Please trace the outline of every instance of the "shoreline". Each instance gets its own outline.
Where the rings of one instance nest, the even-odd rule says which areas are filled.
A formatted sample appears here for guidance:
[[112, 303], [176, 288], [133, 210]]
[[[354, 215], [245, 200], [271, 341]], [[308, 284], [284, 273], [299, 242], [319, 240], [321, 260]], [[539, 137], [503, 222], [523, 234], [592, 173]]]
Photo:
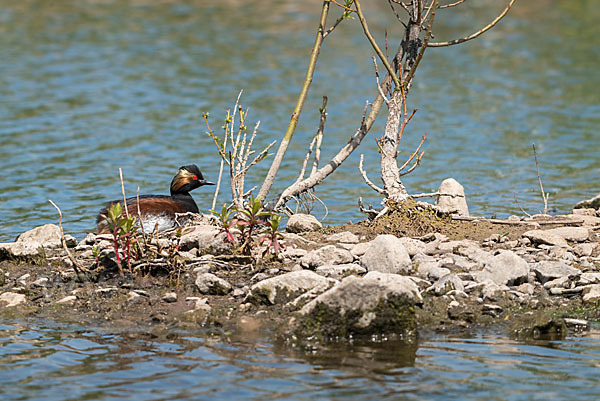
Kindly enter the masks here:
[[[264, 263], [250, 263], [251, 259], [229, 255], [227, 245], [217, 227], [206, 224], [195, 225], [179, 239], [182, 264], [169, 272], [159, 263], [146, 262], [147, 271], [119, 276], [107, 252], [100, 268], [91, 280], [80, 281], [54, 234], [40, 242], [29, 236], [26, 240], [0, 245], [0, 316], [7, 319], [42, 318], [62, 322], [113, 328], [122, 331], [162, 337], [181, 330], [211, 330], [242, 333], [264, 333], [288, 341], [324, 342], [348, 338], [399, 338], [410, 341], [426, 333], [466, 333], [494, 327], [520, 339], [561, 339], [568, 333], [584, 333], [593, 321], [600, 319], [600, 218], [594, 209], [579, 209], [575, 214], [552, 217], [535, 215], [533, 219], [481, 219], [468, 218], [429, 220], [438, 230], [422, 235], [403, 233], [416, 227], [405, 226], [405, 213], [391, 213], [389, 220], [315, 229], [310, 225], [283, 236], [286, 247], [277, 259]], [[90, 249], [98, 239], [91, 235], [78, 242], [71, 238], [70, 245], [76, 259], [88, 267], [96, 265]], [[56, 233], [56, 226], [46, 225], [46, 231]]]

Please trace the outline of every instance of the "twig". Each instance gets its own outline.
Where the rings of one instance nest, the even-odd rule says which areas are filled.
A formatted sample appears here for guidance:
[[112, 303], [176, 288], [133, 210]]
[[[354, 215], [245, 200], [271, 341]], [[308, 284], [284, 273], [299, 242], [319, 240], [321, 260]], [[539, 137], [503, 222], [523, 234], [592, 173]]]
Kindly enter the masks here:
[[127, 205], [123, 179], [122, 170], [123, 169], [119, 168], [119, 173], [121, 186], [123, 199], [123, 204], [127, 219], [129, 219], [129, 214]]
[[[409, 158], [398, 170], [401, 171], [411, 162], [414, 157], [418, 155], [418, 153], [427, 137], [427, 133], [425, 133], [422, 137], [422, 138], [417, 148], [412, 154]], [[418, 159], [419, 161], [422, 156], [422, 155], [418, 157]]]
[[285, 154], [290, 143], [297, 124], [311, 85], [318, 57], [322, 44], [324, 38], [323, 33], [329, 9], [330, 2], [326, 0], [323, 2], [319, 24], [311, 54], [309, 63], [303, 83], [303, 85], [287, 129], [282, 140], [267, 174], [256, 198], [265, 200], [274, 182], [277, 173], [283, 160]]
[[515, 201], [517, 204], [519, 208], [527, 217], [531, 217], [531, 215], [526, 212], [520, 205], [515, 192], [513, 192], [514, 197]]
[[439, 196], [458, 197], [463, 197], [464, 199], [464, 195], [459, 194], [455, 194], [439, 192], [434, 192], [432, 193], [411, 194], [410, 197], [413, 198], [433, 197]]
[[386, 68], [394, 83], [398, 87], [400, 86], [400, 82], [393, 68], [377, 44], [375, 40], [371, 34], [369, 29], [365, 18], [358, 0], [355, 0], [354, 3], [356, 8], [356, 12], [364, 32], [376, 53]]
[[390, 100], [386, 97], [384, 92], [380, 84], [379, 77], [378, 67], [377, 64], [376, 59], [373, 55], [372, 60], [374, 65], [376, 82], [377, 88], [380, 95], [383, 99], [387, 106], [388, 105], [390, 104]]
[[[144, 244], [144, 249], [147, 249], [147, 245], [146, 236], [143, 223], [141, 216], [142, 216], [140, 209], [139, 192], [139, 187], [138, 185], [136, 195], [137, 209], [138, 217], [142, 233], [142, 237]], [[144, 251], [142, 250], [141, 252], [141, 256], [144, 257]]]
[[498, 23], [508, 12], [516, 0], [510, 0], [509, 4], [506, 7], [499, 16], [495, 18], [492, 22], [480, 30], [468, 36], [461, 38], [445, 42], [437, 42], [429, 43], [428, 47], [441, 47], [454, 45], [462, 43], [476, 38], [484, 33], [490, 29]]
[[535, 144], [532, 145], [533, 149], [536, 167], [537, 175], [541, 193], [544, 204], [544, 209], [543, 214], [547, 214], [548, 208], [548, 201], [549, 193], [546, 194], [544, 191], [540, 174]]
[[59, 227], [61, 235], [61, 240], [62, 246], [72, 264], [75, 271], [78, 276], [83, 272], [88, 272], [88, 270], [79, 264], [73, 256], [68, 249], [62, 225], [62, 213], [59, 207], [51, 200], [48, 201], [54, 206], [57, 211], [59, 215]]
[[370, 187], [377, 192], [381, 194], [385, 193], [383, 189], [380, 188], [373, 183], [369, 180], [365, 171], [363, 168], [364, 154], [361, 154], [359, 164], [359, 171], [360, 171], [363, 178], [369, 187]]
[[324, 131], [324, 127], [327, 117], [327, 108], [326, 110], [328, 100], [327, 96], [323, 96], [322, 106], [320, 109], [320, 116], [319, 127], [317, 133], [315, 137], [316, 141], [315, 153], [313, 165], [311, 171], [311, 175], [315, 174], [318, 168], [320, 159], [321, 147], [323, 136]]
[[459, 0], [454, 3], [443, 5], [442, 5], [437, 8], [442, 9], [456, 6], [464, 2], [466, 0]]

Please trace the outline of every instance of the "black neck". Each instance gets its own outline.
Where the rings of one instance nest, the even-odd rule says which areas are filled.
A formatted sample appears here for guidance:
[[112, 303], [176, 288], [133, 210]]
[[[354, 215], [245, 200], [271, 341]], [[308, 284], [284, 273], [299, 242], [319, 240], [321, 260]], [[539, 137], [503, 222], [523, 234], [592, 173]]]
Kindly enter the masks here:
[[199, 213], [199, 210], [194, 200], [191, 195], [187, 192], [177, 192], [179, 193], [172, 194], [171, 197], [174, 200], [181, 203], [185, 204], [186, 207], [188, 211], [195, 213]]

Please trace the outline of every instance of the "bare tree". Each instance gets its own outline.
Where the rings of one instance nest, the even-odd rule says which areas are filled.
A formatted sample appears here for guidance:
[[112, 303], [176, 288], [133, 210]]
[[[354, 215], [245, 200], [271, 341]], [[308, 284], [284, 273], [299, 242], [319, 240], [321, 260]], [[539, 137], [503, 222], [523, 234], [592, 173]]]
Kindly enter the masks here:
[[[263, 200], [267, 197], [296, 126], [311, 84], [318, 56], [324, 39], [344, 20], [353, 13], [359, 21], [365, 36], [371, 45], [378, 59], [375, 63], [375, 78], [377, 89], [377, 95], [372, 103], [367, 102], [357, 130], [348, 141], [328, 163], [318, 169], [320, 147], [324, 126], [323, 110], [318, 132], [309, 150], [298, 179], [281, 193], [277, 198], [275, 207], [280, 208], [293, 198], [310, 190], [320, 183], [340, 165], [359, 145], [371, 128], [383, 104], [387, 105], [388, 110], [385, 128], [382, 137], [378, 139], [381, 162], [381, 176], [383, 188], [378, 187], [367, 178], [362, 166], [362, 157], [360, 168], [363, 176], [370, 187], [383, 195], [384, 199], [400, 202], [410, 197], [400, 177], [411, 172], [418, 166], [423, 154], [420, 149], [427, 136], [424, 134], [418, 147], [402, 165], [398, 165], [399, 144], [406, 127], [417, 110], [407, 111], [407, 96], [426, 48], [456, 45], [476, 38], [491, 28], [506, 15], [516, 0], [510, 0], [500, 15], [483, 28], [470, 35], [444, 42], [431, 42], [436, 14], [440, 10], [456, 7], [466, 2], [461, 0], [441, 5], [439, 0], [388, 0], [390, 10], [405, 29], [397, 50], [390, 59], [383, 52], [371, 32], [360, 1], [356, 0], [344, 0], [343, 4], [335, 0], [324, 0], [322, 6], [320, 20], [304, 83], [289, 125], [266, 178], [257, 196]], [[331, 3], [342, 9], [342, 14], [329, 29], [325, 28]], [[315, 145], [315, 160], [310, 174], [304, 179], [307, 161], [312, 151]], [[383, 81], [379, 81], [378, 62], [385, 67], [386, 75]], [[405, 15], [401, 15], [400, 8]]]

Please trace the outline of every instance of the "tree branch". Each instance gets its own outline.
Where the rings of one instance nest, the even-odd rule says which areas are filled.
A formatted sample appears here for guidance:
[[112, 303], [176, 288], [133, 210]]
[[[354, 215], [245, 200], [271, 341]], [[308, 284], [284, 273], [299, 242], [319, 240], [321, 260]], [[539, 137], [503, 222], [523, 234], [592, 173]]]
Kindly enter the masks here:
[[437, 42], [429, 43], [428, 47], [441, 47], [454, 45], [462, 43], [476, 38], [484, 33], [490, 29], [498, 23], [508, 12], [516, 0], [510, 0], [509, 4], [506, 7], [499, 16], [495, 18], [492, 22], [480, 30], [468, 36], [461, 38], [445, 42]]

